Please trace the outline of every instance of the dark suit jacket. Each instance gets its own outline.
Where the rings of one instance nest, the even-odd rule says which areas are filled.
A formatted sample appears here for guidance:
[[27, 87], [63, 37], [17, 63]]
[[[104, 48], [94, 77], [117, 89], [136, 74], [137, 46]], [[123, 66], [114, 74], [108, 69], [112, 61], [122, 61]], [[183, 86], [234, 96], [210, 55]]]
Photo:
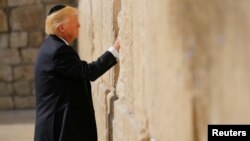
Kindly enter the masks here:
[[97, 141], [97, 134], [94, 110], [93, 107], [90, 81], [94, 81], [114, 65], [116, 64], [116, 58], [108, 51], [98, 58], [98, 60], [88, 64], [87, 62], [81, 61], [78, 55], [73, 48], [67, 45], [59, 38], [53, 35], [49, 35], [44, 42], [37, 57], [35, 68], [35, 79], [36, 101], [36, 120], [34, 141]]

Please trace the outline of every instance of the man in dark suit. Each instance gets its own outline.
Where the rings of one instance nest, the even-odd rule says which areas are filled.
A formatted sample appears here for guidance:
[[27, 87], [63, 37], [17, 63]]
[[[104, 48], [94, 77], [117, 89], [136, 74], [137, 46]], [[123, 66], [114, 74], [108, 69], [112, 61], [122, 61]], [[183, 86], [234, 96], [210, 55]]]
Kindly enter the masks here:
[[116, 40], [115, 44], [110, 48], [94, 62], [90, 63], [81, 60], [73, 48], [69, 46], [77, 37], [78, 33], [78, 29], [80, 26], [77, 16], [77, 9], [69, 6], [61, 5], [55, 5], [50, 10], [46, 20], [45, 30], [48, 35], [41, 47], [35, 65], [35, 79], [36, 101], [36, 120], [34, 141], [97, 141], [97, 133], [95, 117], [92, 99], [91, 86], [90, 82], [95, 80], [117, 63], [118, 52], [120, 48], [119, 40]]

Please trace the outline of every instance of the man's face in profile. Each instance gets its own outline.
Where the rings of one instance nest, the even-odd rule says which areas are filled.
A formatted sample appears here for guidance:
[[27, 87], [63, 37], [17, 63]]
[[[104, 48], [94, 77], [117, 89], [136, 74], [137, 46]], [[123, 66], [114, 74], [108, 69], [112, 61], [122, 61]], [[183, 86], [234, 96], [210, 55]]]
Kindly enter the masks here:
[[65, 23], [63, 24], [65, 33], [68, 38], [72, 39], [72, 41], [76, 39], [78, 37], [79, 29], [80, 25], [78, 19], [78, 15], [69, 15], [67, 18]]

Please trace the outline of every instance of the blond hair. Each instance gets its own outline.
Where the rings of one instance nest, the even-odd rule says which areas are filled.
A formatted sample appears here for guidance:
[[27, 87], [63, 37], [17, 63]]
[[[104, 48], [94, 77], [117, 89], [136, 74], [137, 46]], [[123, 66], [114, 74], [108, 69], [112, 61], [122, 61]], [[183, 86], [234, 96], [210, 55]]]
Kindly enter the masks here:
[[47, 16], [45, 23], [45, 30], [46, 34], [50, 34], [55, 35], [57, 32], [56, 28], [64, 22], [66, 21], [67, 17], [71, 14], [77, 14], [78, 12], [79, 11], [75, 8], [70, 6], [67, 6], [63, 8], [58, 11]]

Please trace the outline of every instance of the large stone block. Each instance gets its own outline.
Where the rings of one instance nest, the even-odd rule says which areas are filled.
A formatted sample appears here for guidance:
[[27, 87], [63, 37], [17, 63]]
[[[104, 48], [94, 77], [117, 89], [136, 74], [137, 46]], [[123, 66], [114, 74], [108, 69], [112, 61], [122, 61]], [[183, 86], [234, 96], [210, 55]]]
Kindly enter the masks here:
[[41, 29], [44, 29], [44, 18], [43, 7], [39, 5], [30, 5], [32, 6], [28, 6], [15, 8], [11, 11], [10, 19], [10, 23], [12, 30], [24, 30], [29, 31]]
[[34, 69], [33, 65], [22, 65], [24, 66], [20, 66], [14, 67], [14, 80], [33, 80], [34, 78]]
[[[88, 56], [91, 60], [97, 57], [105, 48], [103, 43], [107, 43], [115, 35], [105, 33], [116, 32], [120, 29], [121, 48], [120, 53], [119, 65], [111, 75], [102, 77], [102, 81], [98, 81], [99, 85], [109, 83], [114, 81], [115, 92], [118, 97], [120, 102], [115, 102], [113, 117], [113, 124], [111, 128], [113, 129], [113, 140], [149, 140], [149, 135], [158, 140], [184, 140], [191, 141], [193, 136], [192, 129], [192, 111], [189, 92], [185, 85], [187, 80], [185, 76], [186, 66], [183, 65], [183, 51], [181, 45], [173, 39], [178, 38], [171, 30], [174, 25], [170, 20], [172, 15], [167, 11], [171, 7], [168, 0], [163, 2], [155, 1], [150, 2], [142, 1], [117, 0], [113, 1], [116, 7], [112, 10], [112, 3], [86, 0], [80, 2], [80, 9], [82, 9], [80, 16], [82, 23], [89, 30], [81, 31], [83, 39], [80, 42], [80, 54], [83, 54], [83, 57]], [[121, 11], [119, 15], [119, 27], [117, 27], [117, 19], [120, 3], [121, 5]], [[93, 6], [90, 10], [85, 5]], [[95, 103], [97, 107], [102, 105], [99, 103]], [[172, 127], [174, 128], [168, 129], [165, 127]], [[111, 12], [107, 12], [110, 7]], [[169, 134], [166, 134], [166, 129]]]
[[11, 97], [0, 97], [0, 109], [5, 110], [13, 109], [14, 105], [13, 101]]
[[34, 4], [34, 2], [37, 0], [8, 0], [8, 5], [9, 7], [16, 6], [20, 6]]
[[7, 48], [8, 46], [8, 44], [9, 40], [8, 42], [9, 36], [9, 34], [0, 34], [0, 50], [3, 49]]
[[0, 62], [2, 64], [16, 64], [20, 63], [20, 59], [19, 55], [18, 50], [12, 49], [7, 49], [5, 50], [1, 50], [0, 53], [0, 59], [1, 57]]
[[5, 95], [11, 95], [13, 93], [12, 84], [10, 83], [6, 83], [0, 82], [0, 96]]
[[30, 32], [28, 36], [28, 46], [31, 47], [40, 47], [43, 41], [44, 37], [45, 36], [41, 33], [43, 32], [37, 31], [33, 31], [35, 32]]
[[[81, 23], [87, 30], [81, 29], [80, 40], [80, 55], [90, 60], [94, 60], [105, 48], [105, 44], [111, 40], [114, 32], [118, 30], [121, 41], [120, 59], [119, 70], [115, 72], [115, 92], [121, 102], [115, 104], [113, 116], [114, 116], [113, 129], [113, 140], [138, 140], [138, 129], [147, 131], [142, 135], [145, 140], [191, 141], [193, 140], [206, 141], [206, 133], [207, 123], [249, 123], [250, 115], [248, 105], [250, 89], [249, 84], [249, 62], [249, 38], [249, 1], [240, 1], [236, 3], [233, 1], [217, 1], [195, 0], [181, 1], [183, 0], [158, 0], [152, 1], [142, 0], [138, 1], [128, 0], [114, 0], [113, 3], [121, 3], [121, 11], [118, 18], [119, 24], [116, 28], [116, 21], [117, 15], [116, 8], [112, 9], [112, 3], [94, 0], [80, 0], [80, 19]], [[112, 77], [112, 73], [111, 76], [105, 75], [100, 81], [94, 82], [98, 85], [107, 84]], [[93, 91], [98, 92], [101, 87], [93, 87]], [[102, 107], [100, 103], [96, 102], [95, 107]], [[138, 128], [134, 126], [143, 126], [143, 128]], [[104, 113], [98, 109], [98, 112]]]
[[47, 3], [54, 4], [55, 3], [59, 3], [70, 4], [74, 6], [78, 5], [77, 4], [77, 0], [42, 0], [42, 2]]
[[2, 10], [0, 8], [0, 32], [4, 32], [8, 31], [8, 23], [6, 13]]
[[44, 14], [47, 16], [49, 12], [50, 9], [52, 9], [50, 8], [54, 6], [54, 4], [48, 4], [46, 5], [45, 6], [45, 10]]
[[27, 63], [34, 63], [37, 56], [38, 50], [40, 49], [36, 48], [25, 48], [27, 49], [23, 49], [21, 50], [22, 56], [22, 62]]
[[92, 0], [91, 2], [93, 6], [92, 7], [92, 20], [96, 22], [93, 22], [92, 25], [93, 34], [92, 39], [91, 41], [93, 42], [92, 55], [92, 59], [97, 59], [103, 51], [102, 38], [102, 17], [103, 19], [101, 8], [102, 10], [102, 2], [101, 2], [98, 0]]
[[0, 7], [6, 7], [7, 5], [7, 0], [0, 0]]
[[35, 107], [35, 96], [15, 96], [14, 99], [14, 105], [16, 109], [30, 109]]
[[95, 109], [96, 117], [98, 132], [99, 136], [98, 137], [100, 141], [108, 141], [108, 125], [107, 104], [106, 105], [107, 99], [107, 95], [110, 91], [110, 87], [109, 89], [105, 84], [99, 83], [101, 84], [97, 86], [99, 87], [98, 90], [99, 90], [98, 93], [94, 93], [93, 95], [95, 106], [96, 104]]
[[[140, 131], [140, 127], [133, 114], [131, 113], [130, 112], [126, 106], [120, 103], [121, 101], [117, 100], [119, 101], [115, 101], [114, 110], [113, 130], [113, 137], [112, 137], [114, 141], [138, 141], [140, 137], [139, 135]], [[126, 132], [126, 136], [125, 134]]]
[[20, 96], [26, 95], [30, 95], [31, 93], [31, 87], [29, 81], [24, 81], [20, 80], [22, 81], [18, 81], [14, 83], [14, 89], [16, 94]]
[[85, 30], [80, 30], [83, 28], [80, 28], [79, 35], [79, 44], [81, 44], [81, 47], [78, 48], [80, 58], [85, 60], [89, 62], [90, 61], [92, 61], [93, 43], [92, 41], [93, 39], [94, 34], [92, 30], [93, 26], [93, 20], [89, 20], [92, 19], [92, 5], [91, 0], [81, 0], [83, 1], [79, 1], [79, 7], [80, 5], [79, 12], [80, 12], [79, 17], [79, 21], [81, 21], [81, 27], [85, 27]]
[[18, 48], [25, 47], [27, 46], [28, 38], [27, 32], [14, 32], [10, 34], [10, 44], [11, 48]]
[[0, 68], [0, 81], [5, 81], [9, 82], [13, 80], [12, 68], [8, 65], [1, 65]]
[[35, 88], [35, 84], [34, 81], [31, 81], [31, 88], [32, 92], [31, 90], [33, 96], [34, 95], [36, 94]]

